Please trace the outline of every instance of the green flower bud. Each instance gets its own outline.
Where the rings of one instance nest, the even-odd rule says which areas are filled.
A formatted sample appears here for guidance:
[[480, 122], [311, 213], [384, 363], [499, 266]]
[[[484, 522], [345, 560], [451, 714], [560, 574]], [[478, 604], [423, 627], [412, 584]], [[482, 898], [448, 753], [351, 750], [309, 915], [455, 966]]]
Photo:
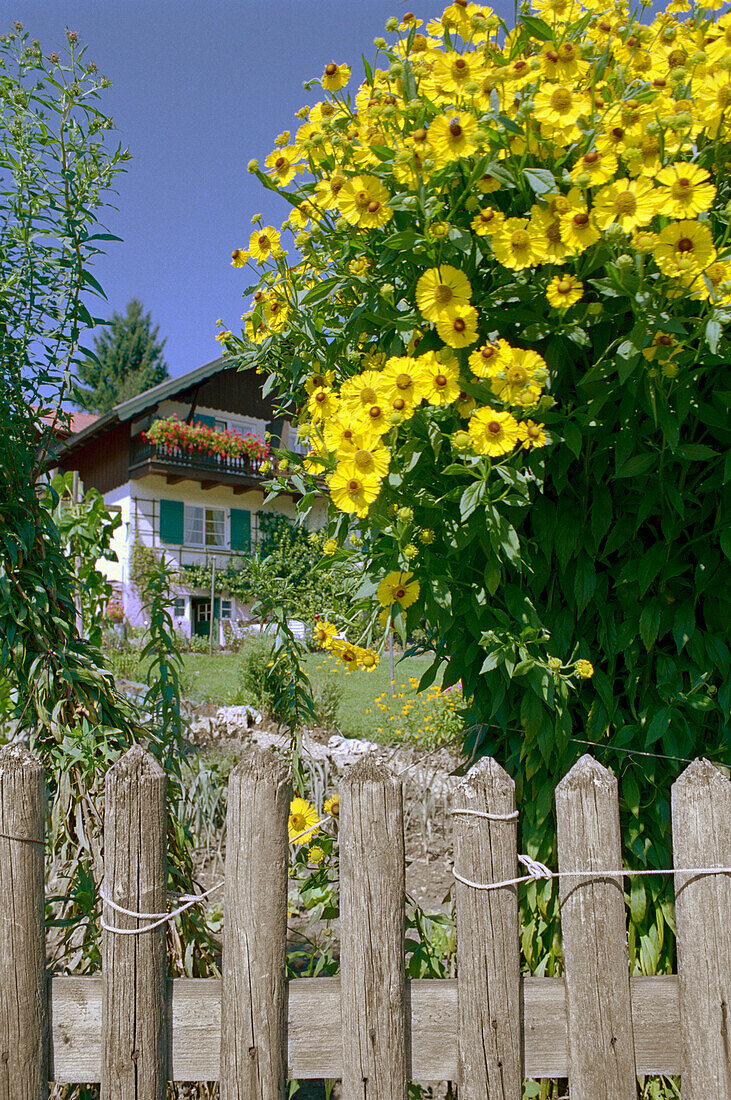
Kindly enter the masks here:
[[259, 166], [258, 159], [252, 158], [248, 163], [247, 168], [248, 172], [252, 174], [256, 172]]
[[386, 49], [386, 40], [381, 37], [376, 37], [374, 40], [374, 46], [378, 49]]
[[401, 78], [403, 75], [403, 65], [399, 62], [393, 62], [389, 69], [389, 74], [391, 78], [396, 80]]
[[391, 17], [386, 21], [385, 28], [388, 33], [394, 33], [398, 28], [398, 19], [395, 17]]
[[349, 227], [348, 223], [344, 217], [338, 217], [335, 222], [335, 227], [336, 231], [341, 232], [346, 232]]
[[397, 515], [399, 519], [405, 522], [409, 522], [413, 520], [414, 516], [414, 513], [412, 508], [408, 506], [403, 506], [398, 509]]

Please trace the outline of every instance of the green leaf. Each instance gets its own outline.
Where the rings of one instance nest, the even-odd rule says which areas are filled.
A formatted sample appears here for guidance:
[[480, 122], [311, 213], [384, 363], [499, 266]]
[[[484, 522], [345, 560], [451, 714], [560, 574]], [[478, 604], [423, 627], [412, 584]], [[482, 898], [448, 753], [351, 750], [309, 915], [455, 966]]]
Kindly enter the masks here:
[[523, 177], [537, 196], [556, 190], [556, 181], [552, 172], [546, 169], [523, 169]]
[[596, 587], [596, 574], [593, 561], [583, 553], [577, 564], [574, 576], [574, 590], [577, 614], [581, 615], [593, 597]]
[[615, 478], [633, 477], [645, 473], [657, 464], [657, 455], [653, 454], [635, 455], [625, 461], [616, 473]]
[[460, 499], [460, 515], [463, 520], [467, 519], [475, 510], [479, 504], [484, 498], [486, 490], [486, 484], [482, 481], [472, 483], [463, 492]]
[[711, 320], [706, 324], [704, 337], [706, 343], [711, 351], [714, 355], [718, 353], [720, 341], [723, 333], [723, 329], [720, 323], [714, 320]]
[[659, 600], [653, 599], [643, 607], [640, 617], [639, 626], [639, 630], [642, 641], [648, 651], [652, 648], [657, 638], [659, 627], [662, 608]]
[[580, 456], [582, 441], [582, 433], [574, 421], [568, 421], [563, 426], [564, 437], [567, 445], [576, 458]]
[[541, 41], [554, 41], [554, 32], [549, 25], [539, 18], [535, 16], [527, 15], [521, 15], [520, 24], [527, 28], [532, 37]]

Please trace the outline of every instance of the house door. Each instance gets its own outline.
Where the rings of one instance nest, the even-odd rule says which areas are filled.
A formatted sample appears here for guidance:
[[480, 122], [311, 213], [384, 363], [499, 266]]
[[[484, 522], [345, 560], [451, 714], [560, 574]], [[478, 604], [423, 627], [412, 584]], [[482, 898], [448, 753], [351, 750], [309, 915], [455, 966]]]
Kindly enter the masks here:
[[[210, 636], [211, 602], [209, 598], [192, 598], [193, 630], [194, 634], [201, 636], [206, 638]], [[216, 626], [220, 618], [220, 598], [215, 598], [214, 604], [214, 642], [217, 635]]]

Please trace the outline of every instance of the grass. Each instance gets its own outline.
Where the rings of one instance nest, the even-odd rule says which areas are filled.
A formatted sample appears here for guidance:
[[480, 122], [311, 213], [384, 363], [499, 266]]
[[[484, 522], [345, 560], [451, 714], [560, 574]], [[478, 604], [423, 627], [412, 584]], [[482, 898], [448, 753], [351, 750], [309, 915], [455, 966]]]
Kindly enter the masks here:
[[[338, 713], [338, 725], [345, 736], [378, 740], [377, 728], [382, 724], [374, 700], [383, 693], [390, 694], [390, 672], [387, 656], [372, 672], [350, 671], [324, 651], [307, 654], [306, 667], [315, 691], [330, 681], [343, 691]], [[201, 654], [189, 653], [184, 655], [184, 671], [187, 695], [193, 700], [222, 706], [231, 705], [240, 700], [239, 685], [242, 655], [234, 653]], [[419, 679], [430, 663], [430, 658], [422, 656], [398, 660], [397, 656], [394, 665], [394, 693], [413, 697], [414, 693], [410, 678]]]

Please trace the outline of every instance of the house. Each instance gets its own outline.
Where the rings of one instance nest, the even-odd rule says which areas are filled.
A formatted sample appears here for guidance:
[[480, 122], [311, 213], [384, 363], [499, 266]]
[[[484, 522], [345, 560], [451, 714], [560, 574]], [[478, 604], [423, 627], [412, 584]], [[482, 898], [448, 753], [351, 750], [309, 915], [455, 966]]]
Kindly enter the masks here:
[[[224, 590], [211, 609], [211, 592], [187, 583], [185, 566], [215, 567], [217, 574], [240, 564], [260, 538], [265, 515], [273, 512], [295, 519], [296, 492], [264, 505], [262, 458], [255, 454], [221, 455], [146, 438], [154, 423], [176, 417], [179, 423], [264, 438], [267, 431], [273, 444], [301, 450], [289, 420], [276, 416], [272, 400], [262, 393], [261, 380], [254, 370], [238, 371], [219, 358], [121, 403], [68, 438], [57, 442], [54, 461], [61, 472], [76, 470], [85, 489], [98, 488], [110, 510], [117, 510], [123, 519], [114, 544], [118, 562], [101, 564], [131, 625], [142, 625], [144, 616], [134, 574], [135, 543], [152, 549], [180, 567], [180, 580], [172, 612], [177, 627], [188, 634], [209, 635], [211, 618], [218, 621], [219, 639], [224, 634], [222, 621], [246, 619], [248, 610]], [[316, 528], [325, 522], [324, 500], [314, 509], [309, 521]]]

